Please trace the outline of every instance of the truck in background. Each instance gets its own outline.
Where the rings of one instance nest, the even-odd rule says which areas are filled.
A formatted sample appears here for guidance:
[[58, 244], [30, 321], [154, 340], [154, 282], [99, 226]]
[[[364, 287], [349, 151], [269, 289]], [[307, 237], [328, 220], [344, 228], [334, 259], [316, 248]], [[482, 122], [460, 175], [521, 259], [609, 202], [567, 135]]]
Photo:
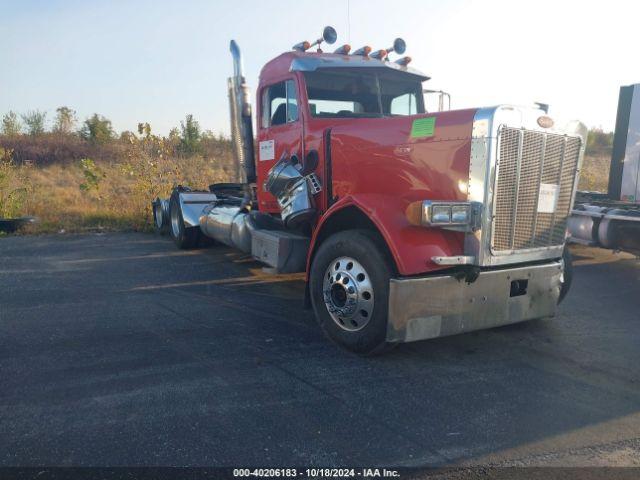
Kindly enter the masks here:
[[390, 48], [374, 51], [368, 46], [353, 51], [345, 44], [331, 53], [322, 52], [321, 43], [334, 44], [337, 32], [328, 26], [316, 42], [300, 42], [262, 67], [257, 94], [257, 132], [254, 144], [251, 102], [238, 44], [230, 42], [235, 74], [228, 80], [233, 144], [239, 175], [237, 183], [216, 184], [201, 192], [179, 185], [168, 199], [156, 199], [153, 206], [157, 229], [167, 229], [180, 249], [194, 247], [202, 235], [245, 252], [277, 272], [307, 272], [307, 301], [324, 333], [342, 347], [361, 354], [376, 353], [393, 344], [444, 336], [554, 315], [571, 284], [571, 259], [565, 247], [566, 230], [586, 142], [586, 127], [577, 121], [557, 126], [542, 108], [504, 105], [486, 108], [425, 112], [423, 83], [430, 77], [408, 66], [411, 59], [404, 55], [405, 43], [398, 38]]
[[640, 256], [640, 84], [620, 87], [619, 97], [608, 187], [608, 193], [578, 192], [569, 224], [570, 241], [609, 249], [625, 251]]

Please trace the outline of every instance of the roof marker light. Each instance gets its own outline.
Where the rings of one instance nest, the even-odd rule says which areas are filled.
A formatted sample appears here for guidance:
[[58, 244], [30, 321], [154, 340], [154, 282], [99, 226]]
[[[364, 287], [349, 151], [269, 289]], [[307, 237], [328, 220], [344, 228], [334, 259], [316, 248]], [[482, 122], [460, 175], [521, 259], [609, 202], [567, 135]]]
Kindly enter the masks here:
[[371, 51], [372, 50], [370, 46], [365, 46], [355, 51], [352, 55], [356, 55], [366, 57], [368, 57]]
[[407, 66], [411, 61], [412, 60], [411, 57], [407, 56], [405, 56], [395, 61], [396, 64], [403, 66]]
[[311, 45], [310, 44], [308, 41], [303, 41], [293, 46], [292, 49], [294, 50], [303, 52], [309, 49]]
[[351, 49], [351, 47], [349, 44], [344, 44], [333, 52], [336, 54], [348, 55]]
[[370, 57], [380, 60], [382, 60], [386, 58], [388, 54], [387, 50], [383, 49], [380, 49], [370, 55]]

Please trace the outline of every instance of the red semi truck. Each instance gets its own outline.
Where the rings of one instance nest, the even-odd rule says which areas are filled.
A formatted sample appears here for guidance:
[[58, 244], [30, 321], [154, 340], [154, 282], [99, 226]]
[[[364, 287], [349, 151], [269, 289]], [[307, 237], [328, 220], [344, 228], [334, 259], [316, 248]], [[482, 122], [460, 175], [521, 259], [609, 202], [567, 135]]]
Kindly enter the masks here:
[[169, 230], [179, 248], [194, 247], [202, 235], [244, 251], [277, 272], [307, 272], [307, 299], [324, 333], [339, 345], [358, 353], [376, 353], [393, 344], [443, 336], [554, 315], [571, 282], [571, 261], [565, 249], [566, 229], [585, 147], [586, 127], [577, 121], [558, 127], [542, 108], [506, 106], [449, 111], [425, 112], [423, 84], [430, 77], [408, 66], [410, 57], [389, 58], [404, 53], [404, 42], [398, 38], [391, 48], [374, 52], [367, 46], [351, 53], [347, 44], [330, 53], [321, 52], [320, 43], [334, 43], [335, 31], [328, 26], [315, 43], [303, 42], [268, 62], [262, 69], [257, 92], [256, 139], [253, 133], [252, 111], [238, 44], [231, 42], [235, 73], [229, 80], [232, 135], [238, 166], [238, 183], [212, 184], [206, 192], [177, 186], [169, 199], [153, 202], [157, 228]]

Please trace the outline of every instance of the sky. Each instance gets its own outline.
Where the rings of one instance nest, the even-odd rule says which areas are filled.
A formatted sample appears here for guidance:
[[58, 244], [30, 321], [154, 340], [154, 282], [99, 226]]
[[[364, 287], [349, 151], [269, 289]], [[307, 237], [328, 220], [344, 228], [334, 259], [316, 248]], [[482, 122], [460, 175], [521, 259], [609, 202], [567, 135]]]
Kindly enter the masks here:
[[138, 122], [149, 122], [156, 133], [165, 134], [188, 114], [193, 114], [203, 129], [229, 134], [226, 79], [233, 70], [228, 43], [234, 38], [242, 48], [247, 79], [255, 93], [260, 66], [298, 42], [317, 38], [325, 25], [335, 26], [339, 43], [349, 43], [355, 48], [369, 44], [375, 49], [390, 46], [396, 36], [404, 37], [413, 66], [431, 77], [424, 88], [443, 89], [452, 95], [452, 108], [482, 107], [504, 103], [526, 105], [536, 102], [549, 103], [551, 117], [580, 120], [592, 127], [614, 130], [619, 86], [640, 83], [640, 63], [635, 52], [640, 1], [491, 0], [383, 0], [275, 0], [270, 2], [254, 0], [104, 0], [0, 0], [0, 116], [8, 111], [46, 110], [51, 121], [58, 106], [65, 105], [75, 109], [80, 122], [95, 112], [109, 118], [117, 131], [135, 130]]

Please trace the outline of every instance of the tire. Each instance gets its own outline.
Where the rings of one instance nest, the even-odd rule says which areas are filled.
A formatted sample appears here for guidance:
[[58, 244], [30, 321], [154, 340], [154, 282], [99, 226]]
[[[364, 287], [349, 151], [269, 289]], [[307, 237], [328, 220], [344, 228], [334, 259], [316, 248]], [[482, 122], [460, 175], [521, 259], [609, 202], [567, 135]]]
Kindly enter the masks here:
[[391, 268], [375, 235], [368, 230], [351, 230], [332, 235], [321, 244], [312, 261], [309, 285], [311, 300], [317, 322], [323, 331], [333, 342], [354, 353], [365, 355], [381, 353], [390, 345], [386, 341], [388, 315], [389, 283]]
[[169, 209], [170, 217], [170, 229], [171, 235], [178, 248], [183, 249], [187, 249], [194, 248], [198, 243], [200, 235], [200, 227], [185, 227], [177, 192], [175, 193], [171, 196]]
[[558, 301], [558, 305], [562, 302], [570, 289], [572, 283], [573, 271], [572, 255], [567, 247], [565, 247], [563, 253], [562, 260], [564, 267], [563, 276], [563, 280]]
[[158, 234], [163, 235], [167, 232], [169, 220], [165, 217], [167, 216], [162, 206], [162, 201], [160, 198], [156, 198], [152, 203], [152, 207], [154, 226], [154, 231]]

